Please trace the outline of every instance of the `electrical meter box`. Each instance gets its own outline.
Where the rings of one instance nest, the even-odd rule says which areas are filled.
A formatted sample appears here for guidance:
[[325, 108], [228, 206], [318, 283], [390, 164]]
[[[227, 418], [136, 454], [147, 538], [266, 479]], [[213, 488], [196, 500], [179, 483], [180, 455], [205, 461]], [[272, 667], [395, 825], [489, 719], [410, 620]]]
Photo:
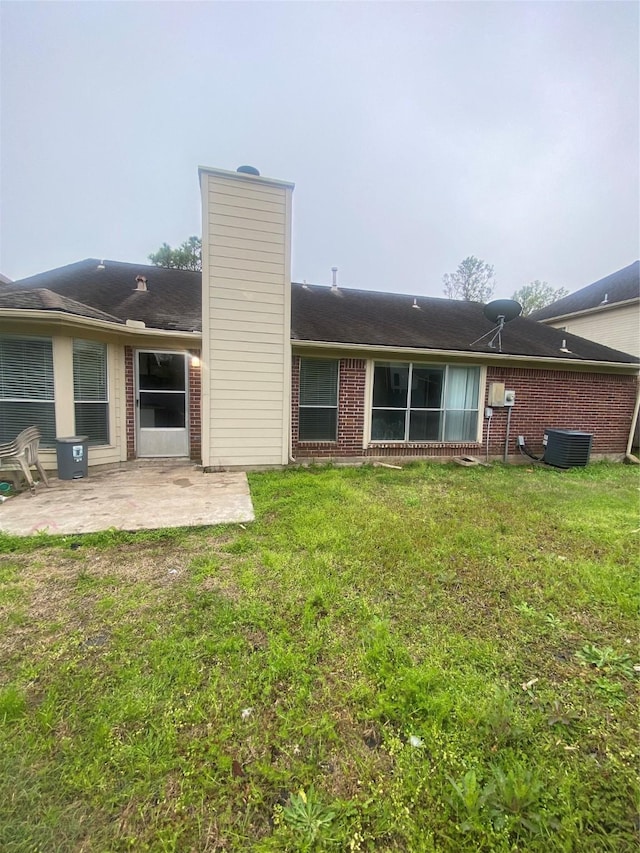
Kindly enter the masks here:
[[505, 405], [505, 384], [502, 382], [493, 382], [489, 384], [488, 401], [488, 406], [493, 407], [501, 407]]
[[506, 407], [513, 407], [515, 404], [515, 390], [505, 390], [504, 395], [504, 401], [503, 405]]

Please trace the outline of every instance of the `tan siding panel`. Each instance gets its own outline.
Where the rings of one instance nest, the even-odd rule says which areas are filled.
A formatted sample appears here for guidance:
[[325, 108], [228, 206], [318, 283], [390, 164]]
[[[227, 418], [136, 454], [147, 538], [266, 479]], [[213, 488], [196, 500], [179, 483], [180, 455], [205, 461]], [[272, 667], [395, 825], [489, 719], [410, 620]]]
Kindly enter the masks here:
[[215, 205], [218, 194], [226, 195], [240, 199], [247, 198], [254, 198], [267, 200], [282, 201], [283, 197], [283, 192], [280, 188], [263, 185], [245, 183], [239, 184], [229, 180], [215, 178], [210, 184], [209, 189], [209, 202], [211, 206]]
[[267, 223], [277, 224], [280, 230], [284, 228], [285, 214], [284, 205], [275, 211], [262, 210], [258, 209], [251, 209], [243, 205], [231, 205], [220, 203], [220, 197], [214, 215], [228, 219], [238, 218], [242, 221], [260, 223], [260, 225]]
[[254, 351], [244, 352], [232, 352], [220, 350], [216, 359], [216, 364], [224, 367], [225, 364], [242, 366], [245, 365], [268, 364], [270, 369], [273, 369], [275, 364], [284, 365], [284, 357], [282, 352], [271, 352], [267, 353]]
[[258, 249], [265, 251], [269, 251], [269, 246], [273, 247], [273, 251], [281, 251], [282, 245], [281, 235], [263, 231], [258, 231], [252, 230], [248, 227], [240, 228], [222, 224], [214, 226], [210, 224], [209, 229], [211, 245], [234, 245], [234, 241], [244, 241], [244, 245], [253, 245]]
[[281, 295], [275, 292], [272, 285], [264, 283], [252, 283], [250, 288], [244, 285], [226, 288], [220, 287], [216, 288], [216, 292], [215, 297], [212, 302], [220, 300], [233, 300], [243, 303], [244, 307], [251, 303], [268, 304], [277, 304], [282, 306], [283, 301]]
[[281, 303], [264, 301], [260, 298], [252, 300], [232, 299], [221, 297], [212, 299], [211, 304], [212, 314], [227, 310], [238, 312], [248, 312], [254, 310], [261, 314], [270, 315], [275, 315], [280, 318], [283, 316], [284, 307]]
[[254, 391], [265, 391], [269, 390], [274, 394], [274, 399], [282, 397], [282, 377], [280, 375], [272, 380], [265, 379], [255, 380], [246, 379], [240, 382], [237, 377], [231, 378], [216, 376], [211, 380], [212, 396], [212, 409], [215, 405], [217, 400], [224, 399], [224, 393], [228, 390], [235, 390], [241, 388], [249, 395]]
[[597, 342], [609, 347], [640, 357], [640, 305], [634, 304], [578, 317], [555, 321], [551, 324], [556, 328], [566, 327], [568, 332]]
[[263, 437], [256, 435], [249, 438], [240, 437], [229, 434], [219, 435], [214, 429], [214, 439], [223, 440], [225, 449], [246, 448], [247, 452], [251, 453], [253, 449], [255, 452], [268, 450], [275, 453], [281, 446], [281, 437]]
[[211, 268], [211, 276], [212, 286], [225, 286], [225, 282], [233, 282], [238, 281], [249, 284], [254, 283], [260, 283], [271, 284], [273, 288], [272, 292], [278, 292], [277, 284], [282, 281], [282, 277], [268, 272], [250, 271], [243, 272], [242, 270], [233, 269], [217, 265]]
[[212, 331], [218, 328], [229, 329], [235, 329], [239, 331], [245, 331], [248, 336], [255, 336], [259, 337], [261, 333], [270, 334], [277, 334], [281, 327], [277, 323], [273, 323], [266, 320], [263, 315], [258, 312], [246, 312], [246, 318], [237, 319], [237, 313], [219, 310], [211, 313], [211, 319]]
[[241, 196], [234, 196], [226, 193], [216, 192], [215, 195], [217, 209], [226, 208], [232, 208], [238, 210], [245, 210], [249, 212], [259, 211], [273, 213], [285, 214], [286, 207], [283, 201], [277, 197], [268, 196], [257, 198], [244, 194]]
[[257, 336], [249, 336], [244, 328], [238, 330], [225, 328], [215, 329], [215, 338], [211, 346], [211, 351], [217, 357], [224, 352], [235, 351], [241, 352], [248, 351], [253, 351], [256, 344], [269, 348], [269, 351], [282, 351], [282, 336], [276, 333], [268, 334], [263, 331], [258, 338]]
[[227, 229], [224, 233], [217, 234], [212, 234], [212, 239], [210, 243], [210, 254], [222, 249], [255, 251], [264, 254], [275, 255], [280, 258], [284, 259], [284, 254], [279, 241], [252, 240], [237, 234]]
[[258, 233], [258, 239], [264, 239], [264, 234], [270, 234], [276, 236], [281, 242], [283, 230], [283, 224], [280, 222], [272, 222], [261, 219], [253, 219], [240, 216], [222, 216], [216, 213], [211, 213], [209, 217], [210, 227], [214, 230], [217, 228], [230, 228], [245, 232]]
[[284, 264], [283, 259], [275, 258], [266, 261], [260, 260], [240, 258], [236, 258], [228, 256], [220, 257], [219, 253], [212, 253], [210, 263], [210, 267], [214, 274], [218, 274], [217, 269], [231, 269], [240, 270], [245, 273], [254, 271], [270, 273], [281, 278], [284, 273]]
[[232, 258], [236, 260], [249, 260], [268, 263], [275, 263], [284, 268], [285, 264], [285, 259], [283, 254], [279, 252], [263, 251], [232, 246], [217, 245], [214, 251], [210, 251], [210, 257], [214, 260], [222, 258]]
[[[281, 399], [274, 399], [273, 393], [266, 391], [254, 391], [248, 396], [246, 390], [226, 390], [224, 393], [224, 408], [225, 412], [235, 412], [254, 411], [257, 407], [262, 411], [272, 411], [277, 413], [280, 418], [281, 404]], [[214, 406], [212, 409], [212, 416], [215, 416], [217, 410]], [[219, 398], [218, 403], [223, 402]]]
[[218, 370], [227, 371], [230, 376], [237, 377], [239, 381], [244, 381], [247, 374], [251, 374], [257, 377], [266, 374], [270, 375], [277, 372], [282, 363], [258, 362], [248, 362], [243, 358], [234, 359], [232, 355], [224, 360], [219, 358], [215, 360]]

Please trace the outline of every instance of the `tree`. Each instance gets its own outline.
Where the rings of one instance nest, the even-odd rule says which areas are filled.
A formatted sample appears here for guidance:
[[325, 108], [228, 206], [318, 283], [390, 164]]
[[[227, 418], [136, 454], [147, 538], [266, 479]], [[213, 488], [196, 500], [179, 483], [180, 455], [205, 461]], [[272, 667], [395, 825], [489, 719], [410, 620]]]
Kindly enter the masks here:
[[491, 298], [493, 291], [494, 267], [473, 256], [469, 256], [462, 261], [454, 273], [443, 275], [444, 292], [448, 298], [459, 299], [467, 301], [488, 302]]
[[521, 304], [522, 308], [522, 315], [526, 316], [537, 310], [546, 306], [568, 295], [568, 291], [564, 288], [553, 289], [547, 282], [536, 280], [522, 287], [513, 294], [512, 298]]
[[201, 271], [202, 267], [201, 258], [201, 251], [202, 243], [200, 238], [196, 236], [191, 236], [176, 249], [172, 249], [167, 243], [163, 243], [159, 250], [149, 255], [148, 258], [155, 266], [196, 271]]

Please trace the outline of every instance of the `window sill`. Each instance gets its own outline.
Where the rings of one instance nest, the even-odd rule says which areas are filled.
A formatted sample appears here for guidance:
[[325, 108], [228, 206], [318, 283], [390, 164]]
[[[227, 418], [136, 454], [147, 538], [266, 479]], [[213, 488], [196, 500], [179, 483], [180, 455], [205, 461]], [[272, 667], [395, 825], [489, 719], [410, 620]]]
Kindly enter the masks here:
[[337, 440], [302, 440], [298, 439], [297, 444], [302, 445], [318, 445], [337, 446]]
[[373, 440], [368, 443], [368, 448], [401, 448], [405, 447], [414, 448], [431, 448], [438, 447], [447, 448], [464, 446], [465, 447], [481, 447], [482, 445], [476, 440], [459, 440], [447, 442], [441, 441], [410, 442], [400, 441], [377, 441]]

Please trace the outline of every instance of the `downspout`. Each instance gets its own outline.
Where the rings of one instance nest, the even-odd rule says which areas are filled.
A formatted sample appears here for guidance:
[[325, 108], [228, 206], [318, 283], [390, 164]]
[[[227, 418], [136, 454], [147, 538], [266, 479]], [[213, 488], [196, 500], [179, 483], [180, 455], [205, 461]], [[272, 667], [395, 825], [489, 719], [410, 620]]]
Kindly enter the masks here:
[[632, 464], [640, 464], [640, 459], [631, 453], [632, 446], [640, 409], [640, 377], [637, 380], [637, 389], [636, 398], [627, 445], [625, 456], [625, 461]]

